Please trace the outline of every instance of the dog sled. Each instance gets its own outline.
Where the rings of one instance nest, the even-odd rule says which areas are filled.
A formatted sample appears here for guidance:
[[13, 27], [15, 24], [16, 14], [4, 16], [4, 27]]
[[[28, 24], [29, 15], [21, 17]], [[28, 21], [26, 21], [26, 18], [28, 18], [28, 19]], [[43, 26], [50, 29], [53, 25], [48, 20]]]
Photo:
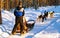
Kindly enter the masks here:
[[[33, 29], [35, 22], [34, 20], [30, 20], [26, 21], [25, 17], [23, 18], [24, 22], [24, 27], [28, 29], [26, 30], [27, 32]], [[16, 33], [20, 33], [20, 26], [18, 26], [16, 32]]]

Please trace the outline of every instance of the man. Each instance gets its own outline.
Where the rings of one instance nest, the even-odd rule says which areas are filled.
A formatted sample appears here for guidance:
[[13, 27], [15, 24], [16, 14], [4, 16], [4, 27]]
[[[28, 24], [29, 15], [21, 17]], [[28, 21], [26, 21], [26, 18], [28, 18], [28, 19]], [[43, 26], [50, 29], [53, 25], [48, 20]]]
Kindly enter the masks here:
[[17, 7], [14, 12], [15, 18], [15, 22], [16, 20], [15, 25], [12, 31], [13, 36], [16, 32], [17, 26], [20, 26], [20, 34], [24, 34], [24, 32], [26, 32], [27, 27], [25, 28], [26, 25], [23, 24], [23, 20], [24, 12], [24, 8], [22, 8], [22, 2], [20, 1], [18, 6]]

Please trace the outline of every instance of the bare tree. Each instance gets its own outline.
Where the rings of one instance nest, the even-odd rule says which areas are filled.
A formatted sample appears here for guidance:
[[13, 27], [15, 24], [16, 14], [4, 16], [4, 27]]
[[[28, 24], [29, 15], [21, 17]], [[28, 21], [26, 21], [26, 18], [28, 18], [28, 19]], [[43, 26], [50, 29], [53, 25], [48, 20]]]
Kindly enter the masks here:
[[18, 6], [19, 0], [14, 0], [14, 5], [15, 7]]
[[1, 0], [0, 2], [0, 24], [2, 24], [2, 20], [1, 13]]
[[5, 9], [9, 10], [9, 9], [13, 8], [12, 9], [16, 7], [18, 5], [19, 1], [22, 1], [23, 5], [23, 7], [26, 7], [24, 8], [29, 7], [34, 7], [36, 10], [39, 6], [43, 6], [52, 5], [56, 5], [60, 4], [60, 0], [4, 0], [4, 5], [3, 5]]
[[9, 0], [4, 0], [4, 8], [5, 10], [9, 10], [10, 9], [9, 2], [10, 4]]

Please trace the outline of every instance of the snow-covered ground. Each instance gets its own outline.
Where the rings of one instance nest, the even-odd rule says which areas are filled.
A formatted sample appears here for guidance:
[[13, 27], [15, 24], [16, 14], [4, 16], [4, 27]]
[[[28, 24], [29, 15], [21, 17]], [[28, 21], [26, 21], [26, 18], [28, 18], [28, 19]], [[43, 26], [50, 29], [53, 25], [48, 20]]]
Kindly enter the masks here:
[[13, 35], [9, 35], [11, 32], [13, 28], [15, 23], [14, 24], [15, 20], [15, 17], [13, 13], [13, 10], [11, 11], [2, 10], [2, 20], [3, 24], [0, 25], [0, 38], [60, 38], [60, 6], [49, 6], [45, 7], [40, 7], [36, 10], [32, 8], [26, 8], [25, 11], [25, 16], [27, 21], [30, 20], [36, 20], [38, 16], [42, 13], [44, 13], [45, 10], [49, 12], [52, 11], [56, 12], [54, 13], [54, 17], [53, 18], [49, 18], [43, 22], [38, 22], [38, 21], [34, 24], [34, 28], [32, 30], [25, 34], [21, 36], [19, 34]]

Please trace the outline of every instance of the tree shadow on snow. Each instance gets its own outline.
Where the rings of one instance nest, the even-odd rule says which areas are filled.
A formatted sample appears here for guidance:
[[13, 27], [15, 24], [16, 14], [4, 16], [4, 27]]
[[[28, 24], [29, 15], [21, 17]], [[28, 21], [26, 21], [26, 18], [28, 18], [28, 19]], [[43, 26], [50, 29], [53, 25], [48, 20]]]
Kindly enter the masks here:
[[3, 22], [0, 28], [1, 28], [3, 32], [5, 32], [9, 33], [10, 30], [11, 32], [14, 26], [14, 21], [10, 20], [6, 19], [8, 18], [3, 18], [2, 20]]

